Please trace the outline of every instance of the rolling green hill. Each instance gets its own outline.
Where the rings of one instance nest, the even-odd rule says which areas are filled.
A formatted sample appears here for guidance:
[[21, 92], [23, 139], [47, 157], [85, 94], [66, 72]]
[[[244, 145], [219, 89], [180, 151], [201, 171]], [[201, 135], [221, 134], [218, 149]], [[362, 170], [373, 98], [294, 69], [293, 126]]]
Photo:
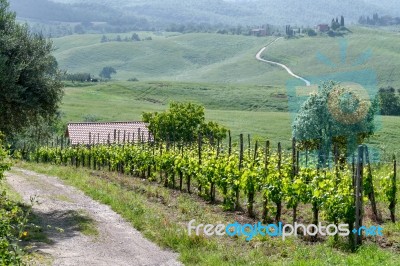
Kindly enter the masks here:
[[264, 55], [265, 59], [277, 61], [286, 64], [296, 73], [302, 76], [309, 77], [316, 82], [318, 82], [318, 76], [322, 76], [338, 72], [352, 72], [369, 69], [377, 74], [378, 87], [391, 86], [400, 87], [400, 45], [400, 34], [383, 31], [375, 29], [361, 28], [355, 28], [353, 34], [348, 34], [343, 38], [330, 38], [326, 37], [304, 38], [285, 40], [281, 40], [273, 44]]
[[[178, 35], [169, 34], [158, 36], [151, 33], [139, 32], [141, 38], [152, 36], [153, 41], [129, 42], [114, 42], [100, 43], [101, 35], [92, 34], [68, 36], [54, 39], [54, 43], [57, 49], [54, 53], [62, 69], [67, 69], [70, 73], [79, 72], [88, 72], [97, 75], [104, 66], [113, 66], [117, 71], [116, 79], [125, 80], [135, 77], [142, 81], [155, 80], [245, 84], [258, 84], [284, 87], [289, 77], [285, 71], [278, 67], [256, 61], [254, 56], [260, 48], [272, 41], [274, 37], [262, 38], [214, 34], [198, 33]], [[368, 69], [376, 72], [379, 86], [390, 86], [400, 87], [400, 54], [396, 52], [400, 50], [400, 35], [396, 33], [363, 28], [353, 28], [353, 33], [341, 38], [319, 37], [302, 37], [297, 39], [281, 40], [270, 46], [263, 56], [266, 58], [287, 64], [295, 73], [304, 76], [319, 76], [337, 72], [344, 72]], [[330, 65], [325, 61], [318, 60], [317, 54], [323, 55], [331, 61]], [[344, 39], [347, 44], [347, 49], [341, 48], [341, 43]], [[345, 51], [346, 59], [342, 63], [342, 51]], [[111, 39], [117, 36], [108, 34]], [[131, 34], [121, 35], [122, 38]]]
[[[70, 73], [79, 72], [89, 72], [97, 75], [104, 66], [113, 66], [117, 71], [116, 79], [125, 80], [135, 77], [141, 80], [159, 80], [205, 82], [282, 85], [286, 77], [286, 73], [278, 69], [256, 61], [254, 56], [260, 48], [269, 42], [273, 38], [262, 38], [214, 34], [188, 34], [172, 36], [155, 36], [149, 33], [139, 33], [141, 38], [151, 35], [153, 41], [129, 42], [116, 42], [100, 43], [101, 35], [77, 35], [54, 39], [54, 44], [58, 48], [54, 53], [62, 69], [67, 69]], [[115, 35], [106, 35], [110, 38], [115, 38]], [[122, 39], [127, 35], [121, 35]]]

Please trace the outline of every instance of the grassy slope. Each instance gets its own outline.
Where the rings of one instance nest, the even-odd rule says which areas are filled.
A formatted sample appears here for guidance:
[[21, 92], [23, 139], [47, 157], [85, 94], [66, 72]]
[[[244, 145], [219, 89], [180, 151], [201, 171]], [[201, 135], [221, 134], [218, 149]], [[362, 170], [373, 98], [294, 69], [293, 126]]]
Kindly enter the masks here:
[[119, 82], [113, 83], [109, 82], [86, 87], [67, 87], [62, 108], [65, 121], [82, 121], [85, 115], [94, 115], [102, 121], [135, 120], [140, 120], [142, 112], [157, 111], [165, 110], [169, 101], [192, 101], [203, 104], [206, 108], [207, 119], [218, 121], [232, 130], [235, 135], [242, 133], [250, 133], [254, 136], [269, 137], [276, 139], [280, 137], [282, 141], [289, 143], [290, 123], [288, 114], [280, 111], [287, 111], [287, 100], [284, 95], [285, 91], [277, 88], [265, 86], [249, 86], [219, 85], [195, 83], [151, 82]]
[[[64, 121], [83, 121], [85, 115], [93, 115], [102, 121], [120, 121], [140, 120], [142, 112], [157, 111], [165, 110], [169, 101], [192, 101], [203, 104], [206, 108], [206, 118], [220, 122], [231, 130], [234, 136], [241, 133], [250, 134], [254, 137], [267, 138], [274, 142], [281, 141], [287, 148], [290, 144], [291, 128], [291, 117], [288, 113], [283, 111], [287, 110], [287, 98], [283, 95], [285, 91], [276, 87], [260, 86], [220, 85], [196, 83], [154, 82], [109, 82], [83, 87], [67, 87], [62, 108], [64, 115]], [[398, 129], [400, 122], [400, 117], [381, 117], [380, 122], [380, 128], [376, 135], [371, 141], [375, 146], [388, 153], [398, 152], [400, 148], [398, 142]]]
[[[159, 80], [230, 83], [284, 85], [283, 81], [288, 76], [278, 69], [256, 61], [254, 57], [258, 50], [273, 38], [262, 38], [239, 36], [232, 36], [217, 34], [190, 34], [170, 36], [156, 36], [149, 33], [139, 33], [141, 38], [148, 36], [152, 37], [153, 41], [131, 42], [116, 42], [100, 43], [101, 35], [75, 35], [54, 39], [54, 43], [57, 48], [54, 54], [59, 62], [61, 68], [66, 69], [70, 72], [88, 72], [97, 75], [103, 67], [109, 65], [115, 67], [118, 73], [115, 78], [125, 80], [136, 76], [139, 80]], [[111, 39], [117, 37], [108, 33], [107, 37]], [[121, 34], [121, 37], [130, 36]]]
[[[375, 29], [361, 28], [355, 28], [353, 34], [349, 34], [342, 38], [326, 38], [328, 37], [303, 38], [288, 40], [282, 40], [273, 44], [264, 55], [265, 58], [278, 61], [288, 65], [294, 72], [303, 76], [317, 77], [313, 79], [318, 82], [318, 77], [338, 72], [342, 72], [355, 71], [369, 69], [376, 72], [379, 87], [388, 85], [400, 87], [400, 55], [398, 52], [400, 48], [399, 44], [400, 38], [400, 34]], [[335, 66], [331, 66], [322, 62], [317, 59], [317, 53], [320, 53], [329, 58]], [[362, 53], [370, 50], [371, 57], [362, 64], [357, 64]], [[342, 51], [346, 51], [346, 60], [342, 63]], [[344, 41], [347, 45], [347, 49], [342, 49], [340, 44]]]
[[[274, 37], [262, 38], [213, 34], [187, 34], [181, 35], [167, 34], [159, 36], [144, 32], [138, 34], [142, 37], [152, 36], [153, 41], [131, 42], [116, 42], [100, 43], [101, 35], [94, 34], [76, 35], [53, 39], [57, 49], [54, 53], [58, 60], [61, 68], [66, 69], [70, 72], [89, 72], [96, 75], [103, 66], [111, 65], [117, 69], [116, 79], [126, 80], [135, 76], [140, 80], [158, 80], [225, 83], [258, 84], [265, 84], [284, 87], [289, 77], [286, 72], [279, 68], [255, 61], [254, 56], [259, 49], [271, 41]], [[390, 85], [400, 87], [400, 55], [396, 52], [400, 49], [399, 44], [400, 35], [396, 33], [365, 28], [353, 28], [354, 33], [342, 38], [317, 37], [311, 38], [307, 37], [291, 40], [282, 40], [272, 45], [263, 56], [286, 64], [293, 69], [295, 73], [306, 76], [318, 76], [332, 73], [370, 69], [376, 72], [379, 86], [385, 86]], [[342, 65], [340, 44], [341, 40], [347, 40], [348, 45], [346, 62]], [[362, 53], [369, 50], [372, 52], [372, 57], [364, 63], [354, 65]], [[330, 58], [336, 66], [332, 67], [325, 64], [317, 59], [318, 52]], [[116, 35], [107, 34], [110, 39], [115, 38]], [[131, 34], [121, 35], [122, 38]]]

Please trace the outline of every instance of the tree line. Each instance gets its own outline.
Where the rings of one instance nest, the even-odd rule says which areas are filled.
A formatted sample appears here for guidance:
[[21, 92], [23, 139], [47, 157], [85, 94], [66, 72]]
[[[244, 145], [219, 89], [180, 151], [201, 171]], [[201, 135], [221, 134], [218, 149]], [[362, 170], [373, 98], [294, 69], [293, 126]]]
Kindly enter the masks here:
[[358, 21], [359, 24], [366, 25], [384, 26], [395, 25], [399, 25], [400, 23], [400, 17], [394, 17], [386, 15], [387, 16], [379, 16], [379, 14], [377, 13], [375, 13], [371, 16], [373, 17], [367, 16], [361, 16]]

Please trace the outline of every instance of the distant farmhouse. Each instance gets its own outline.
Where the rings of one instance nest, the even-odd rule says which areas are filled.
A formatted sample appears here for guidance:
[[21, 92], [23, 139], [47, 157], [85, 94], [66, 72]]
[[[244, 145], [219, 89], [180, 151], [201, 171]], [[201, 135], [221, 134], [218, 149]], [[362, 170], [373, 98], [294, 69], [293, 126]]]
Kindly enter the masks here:
[[330, 30], [330, 26], [327, 24], [320, 24], [316, 26], [316, 31], [321, 32], [328, 32]]
[[253, 36], [262, 37], [272, 35], [271, 30], [269, 25], [263, 25], [257, 28], [252, 29], [250, 33]]
[[251, 30], [251, 34], [252, 36], [263, 37], [268, 35], [267, 32], [267, 30], [266, 29], [258, 28], [257, 29], [253, 29]]
[[68, 137], [71, 145], [77, 145], [81, 144], [85, 145], [104, 144], [116, 144], [133, 143], [153, 141], [153, 137], [149, 131], [146, 123], [142, 122], [117, 122], [89, 123], [83, 122], [81, 123], [69, 123], [67, 126], [66, 137]]

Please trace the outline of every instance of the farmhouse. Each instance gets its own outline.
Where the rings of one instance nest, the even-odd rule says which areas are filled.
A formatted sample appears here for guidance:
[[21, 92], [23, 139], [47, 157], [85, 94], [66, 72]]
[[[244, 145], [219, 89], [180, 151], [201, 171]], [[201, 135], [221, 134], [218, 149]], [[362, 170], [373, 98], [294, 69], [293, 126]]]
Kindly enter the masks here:
[[331, 29], [330, 28], [328, 24], [320, 24], [316, 26], [316, 30], [320, 32], [327, 32]]
[[251, 35], [259, 37], [262, 37], [267, 36], [267, 30], [263, 28], [258, 28], [256, 29], [252, 29], [251, 31]]
[[68, 137], [71, 145], [76, 145], [83, 144], [87, 145], [94, 144], [119, 144], [136, 142], [145, 142], [152, 141], [153, 137], [149, 131], [146, 123], [142, 122], [97, 122], [93, 123], [82, 122], [78, 123], [69, 123], [67, 126], [66, 137]]

